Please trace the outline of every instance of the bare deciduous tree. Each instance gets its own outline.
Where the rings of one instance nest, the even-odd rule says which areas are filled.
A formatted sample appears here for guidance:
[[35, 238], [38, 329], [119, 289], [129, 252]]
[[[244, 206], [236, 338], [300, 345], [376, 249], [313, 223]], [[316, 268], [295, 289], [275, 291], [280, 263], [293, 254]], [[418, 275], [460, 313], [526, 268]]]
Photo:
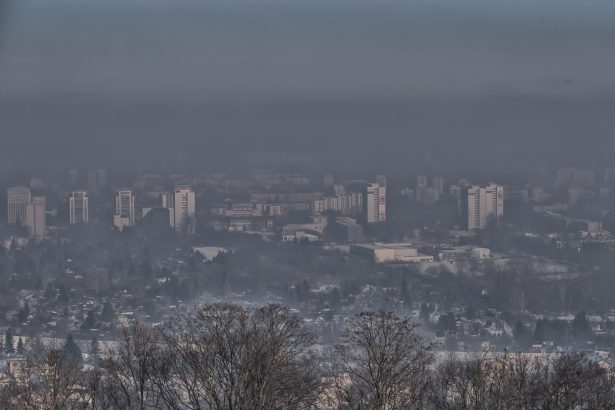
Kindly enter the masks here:
[[586, 356], [577, 353], [560, 355], [550, 361], [542, 368], [540, 389], [543, 393], [540, 407], [544, 409], [602, 409], [615, 408], [615, 380], [612, 374], [595, 362], [588, 360]]
[[311, 353], [315, 340], [299, 318], [286, 307], [271, 305], [252, 310], [229, 304], [217, 304], [204, 307], [192, 315], [176, 317], [159, 329], [139, 324], [123, 329], [118, 344], [107, 352], [100, 368], [83, 369], [80, 361], [58, 349], [36, 349], [0, 385], [0, 409], [20, 409], [62, 410], [67, 409], [170, 409], [174, 410], [249, 409], [322, 409], [337, 408], [389, 410], [400, 409], [466, 410], [493, 409], [554, 409], [575, 410], [615, 408], [615, 372], [584, 355], [575, 353], [553, 355], [493, 354], [489, 352], [461, 357], [452, 356], [434, 366], [431, 345], [425, 345], [417, 334], [415, 325], [390, 313], [364, 313], [349, 323], [345, 343], [335, 346], [332, 352], [330, 377], [323, 379], [318, 367], [325, 364], [314, 359]]
[[453, 409], [579, 409], [614, 408], [614, 375], [580, 354], [562, 354], [550, 359], [543, 357], [528, 358], [527, 356], [505, 354], [496, 357], [490, 354], [484, 354], [473, 358], [451, 358], [438, 366], [433, 373], [429, 401], [430, 407], [438, 410]]
[[300, 319], [287, 308], [276, 304], [249, 311], [237, 305], [218, 304], [205, 307], [194, 315], [170, 321], [163, 331], [164, 338], [171, 360], [173, 377], [167, 379], [164, 395], [167, 402], [173, 407], [178, 403], [187, 408], [196, 409], [208, 408], [217, 409], [247, 408], [254, 409], [293, 409], [310, 407], [319, 393], [320, 381], [316, 366], [308, 352], [313, 343], [313, 336], [304, 327]]
[[439, 410], [452, 409], [485, 409], [489, 401], [491, 364], [482, 356], [457, 361], [453, 356], [437, 366], [432, 377], [432, 382], [429, 401], [432, 407]]
[[336, 387], [339, 403], [354, 409], [404, 409], [421, 408], [425, 405], [426, 391], [428, 384], [428, 367], [432, 361], [431, 346], [424, 345], [422, 340], [417, 334], [415, 325], [390, 313], [362, 313], [349, 326], [346, 343], [337, 345], [333, 351], [334, 375], [337, 379]]
[[156, 378], [158, 373], [157, 368], [162, 357], [161, 353], [162, 349], [157, 331], [143, 324], [138, 324], [123, 329], [120, 338], [116, 347], [107, 352], [107, 357], [103, 362], [103, 366], [106, 370], [105, 390], [106, 398], [115, 408], [144, 410], [150, 408], [160, 408], [161, 394]]
[[68, 359], [63, 353], [62, 349], [54, 348], [48, 350], [41, 356], [32, 356], [16, 381], [19, 391], [19, 403], [28, 408], [32, 408], [48, 410], [59, 410], [81, 406], [89, 401], [89, 394], [87, 386], [83, 385], [83, 375], [80, 362]]

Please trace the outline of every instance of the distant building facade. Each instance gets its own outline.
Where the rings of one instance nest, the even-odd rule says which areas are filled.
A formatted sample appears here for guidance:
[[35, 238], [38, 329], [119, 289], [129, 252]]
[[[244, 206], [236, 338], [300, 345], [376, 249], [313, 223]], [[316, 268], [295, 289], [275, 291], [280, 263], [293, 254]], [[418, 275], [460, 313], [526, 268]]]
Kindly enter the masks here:
[[32, 197], [32, 200], [26, 206], [26, 211], [25, 224], [31, 236], [38, 238], [42, 238], [44, 236], [46, 229], [46, 197]]
[[432, 180], [432, 188], [436, 190], [438, 193], [439, 194], [443, 194], [444, 192], [444, 180], [442, 177], [434, 176]]
[[349, 249], [350, 253], [368, 258], [377, 263], [414, 263], [433, 262], [433, 256], [419, 254], [417, 249], [406, 243], [364, 243], [360, 244], [352, 244]]
[[15, 186], [17, 187], [12, 187], [7, 190], [7, 200], [8, 216], [7, 221], [8, 225], [25, 225], [26, 209], [27, 204], [31, 202], [31, 192], [29, 188], [22, 186]]
[[176, 186], [173, 197], [173, 216], [173, 226], [176, 231], [186, 234], [195, 234], [196, 208], [195, 194], [191, 186], [182, 185], [180, 186]]
[[386, 221], [386, 185], [382, 185], [381, 183], [371, 183], [366, 187], [365, 196], [365, 202], [364, 206], [365, 210], [365, 219], [368, 224], [372, 224], [381, 223]]
[[88, 171], [87, 176], [87, 188], [89, 192], [97, 192], [105, 188], [107, 183], [107, 173], [105, 169], [98, 169], [96, 170], [92, 170]]
[[85, 224], [89, 223], [89, 210], [88, 193], [85, 191], [75, 191], [70, 193], [69, 200], [69, 222], [71, 225], [78, 224]]
[[479, 230], [486, 229], [492, 221], [498, 225], [504, 213], [504, 192], [503, 187], [495, 184], [491, 184], [485, 187], [475, 186], [466, 187], [462, 190], [461, 203], [461, 209], [465, 227], [468, 230]]
[[341, 242], [363, 242], [365, 239], [363, 232], [363, 227], [357, 223], [354, 219], [347, 217], [337, 217], [333, 222], [330, 227], [330, 232], [334, 240]]
[[360, 193], [351, 193], [330, 197], [326, 197], [313, 201], [312, 210], [314, 213], [335, 212], [339, 213], [344, 216], [355, 216], [360, 215], [362, 204], [362, 198]]
[[556, 187], [565, 187], [573, 185], [584, 187], [589, 187], [593, 186], [594, 182], [594, 172], [587, 170], [580, 169], [576, 168], [563, 168], [558, 170], [556, 183]]
[[120, 230], [122, 230], [127, 227], [134, 226], [135, 222], [135, 197], [130, 190], [117, 191], [116, 200], [116, 209], [114, 217], [114, 226]]

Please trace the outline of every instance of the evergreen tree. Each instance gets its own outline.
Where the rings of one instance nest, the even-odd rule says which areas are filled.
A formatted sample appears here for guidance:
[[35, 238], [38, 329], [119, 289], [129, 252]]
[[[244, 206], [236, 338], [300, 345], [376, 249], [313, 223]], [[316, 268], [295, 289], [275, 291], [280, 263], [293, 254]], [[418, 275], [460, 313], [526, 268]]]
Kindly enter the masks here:
[[469, 320], [473, 320], [476, 316], [476, 311], [473, 305], [468, 305], [465, 309], [465, 317]]
[[100, 320], [104, 322], [112, 322], [115, 317], [115, 313], [112, 304], [108, 301], [107, 300], [104, 304], [102, 312], [100, 316]]
[[96, 318], [96, 314], [93, 310], [89, 310], [87, 313], [86, 317], [81, 326], [82, 330], [87, 330], [95, 328], [96, 326], [97, 319]]
[[48, 282], [46, 286], [45, 292], [44, 294], [45, 298], [50, 299], [52, 299], [56, 294], [56, 292], [51, 282]]
[[591, 331], [591, 327], [587, 319], [585, 312], [581, 311], [575, 315], [572, 325], [572, 330], [575, 337], [587, 337], [591, 336], [592, 332]]
[[18, 319], [20, 323], [26, 323], [30, 314], [30, 308], [28, 302], [26, 301], [23, 306], [20, 310], [18, 314]]
[[8, 355], [9, 354], [15, 353], [14, 352], [13, 333], [11, 328], [7, 328], [5, 335], [5, 341], [4, 345], [5, 351]]
[[520, 340], [527, 336], [527, 331], [524, 325], [521, 321], [517, 321], [515, 325], [514, 333], [514, 337], [516, 340]]
[[513, 334], [514, 338], [521, 347], [527, 347], [531, 344], [532, 336], [525, 326], [521, 321], [517, 321], [514, 329]]
[[81, 350], [74, 340], [73, 335], [69, 333], [66, 340], [62, 350], [62, 354], [65, 359], [71, 361], [78, 362], [82, 362], [82, 355]]
[[30, 354], [36, 356], [40, 356], [44, 354], [46, 349], [40, 337], [36, 337], [36, 338], [30, 340], [29, 347], [28, 349]]
[[100, 352], [100, 348], [99, 343], [96, 337], [94, 337], [91, 342], [90, 347], [90, 356], [91, 360], [95, 363], [99, 360], [98, 359]]
[[63, 303], [68, 303], [70, 299], [68, 289], [64, 286], [59, 289], [58, 300], [58, 302]]
[[454, 332], [456, 329], [456, 319], [454, 314], [450, 313], [449, 314], [445, 314], [441, 315], [439, 319], [437, 324], [438, 328], [439, 329], [444, 332]]
[[17, 352], [19, 355], [23, 355], [25, 352], [25, 346], [23, 340], [24, 339], [20, 337], [17, 344]]

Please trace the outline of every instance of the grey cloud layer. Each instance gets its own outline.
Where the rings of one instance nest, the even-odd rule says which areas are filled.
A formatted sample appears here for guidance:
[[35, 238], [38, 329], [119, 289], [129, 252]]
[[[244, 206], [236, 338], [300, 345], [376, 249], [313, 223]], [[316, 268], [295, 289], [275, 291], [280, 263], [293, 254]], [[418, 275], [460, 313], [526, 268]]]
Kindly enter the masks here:
[[5, 96], [27, 96], [65, 94], [83, 94], [98, 98], [123, 99], [196, 99], [205, 101], [291, 99], [413, 99], [427, 97], [450, 98], [502, 93], [574, 96], [609, 93], [615, 89], [615, 23], [615, 7], [606, 2], [532, 1], [447, 2], [443, 1], [372, 2], [358, 1], [197, 2], [145, 1], [107, 2], [99, 0], [46, 2], [26, 0], [13, 8], [0, 57], [0, 85]]

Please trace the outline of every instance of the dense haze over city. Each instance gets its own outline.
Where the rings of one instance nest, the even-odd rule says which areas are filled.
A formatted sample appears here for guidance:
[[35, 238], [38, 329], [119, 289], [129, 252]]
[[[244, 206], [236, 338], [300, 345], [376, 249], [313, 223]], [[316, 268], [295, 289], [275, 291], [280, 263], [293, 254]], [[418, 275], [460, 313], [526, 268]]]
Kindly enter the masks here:
[[614, 2], [565, 0], [331, 0], [5, 0], [0, 3], [0, 409], [478, 409], [615, 409], [615, 6]]
[[[606, 1], [388, 1], [375, 3], [368, 1], [229, 1], [5, 1], [0, 55], [2, 132], [8, 148], [1, 151], [8, 160], [11, 151], [25, 154], [18, 164], [55, 165], [55, 159], [70, 154], [105, 165], [111, 155], [118, 164], [135, 163], [146, 166], [161, 162], [180, 167], [186, 162], [200, 167], [228, 165], [231, 159], [265, 151], [310, 153], [323, 165], [346, 165], [357, 157], [375, 163], [373, 140], [378, 139], [376, 167], [399, 170], [418, 165], [477, 168], [475, 155], [489, 153], [484, 165], [491, 173], [504, 164], [509, 173], [554, 162], [608, 163], [613, 121], [614, 87], [612, 75], [615, 35], [612, 19], [615, 6]], [[43, 159], [29, 148], [33, 141], [45, 148]], [[429, 158], [412, 158], [419, 151]], [[173, 140], [172, 149], [159, 149]], [[353, 155], [338, 157], [339, 150]]]

